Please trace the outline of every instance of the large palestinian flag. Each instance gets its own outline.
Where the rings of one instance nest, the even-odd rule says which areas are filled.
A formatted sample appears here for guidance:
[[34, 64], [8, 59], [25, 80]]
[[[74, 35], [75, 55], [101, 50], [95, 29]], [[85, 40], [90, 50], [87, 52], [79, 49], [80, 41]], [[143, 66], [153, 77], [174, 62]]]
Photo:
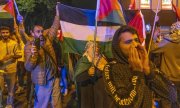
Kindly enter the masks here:
[[[68, 6], [61, 4], [59, 6], [60, 18], [60, 22], [63, 35], [63, 46], [65, 53], [74, 53], [82, 55], [85, 47], [86, 42], [94, 39], [95, 23], [95, 10], [90, 10], [77, 8]], [[102, 24], [98, 23], [97, 32], [97, 41], [100, 42], [101, 46], [101, 52], [107, 56], [110, 57], [112, 57], [111, 48], [111, 43], [114, 33], [114, 32], [120, 27], [116, 25], [116, 26], [111, 23]]]

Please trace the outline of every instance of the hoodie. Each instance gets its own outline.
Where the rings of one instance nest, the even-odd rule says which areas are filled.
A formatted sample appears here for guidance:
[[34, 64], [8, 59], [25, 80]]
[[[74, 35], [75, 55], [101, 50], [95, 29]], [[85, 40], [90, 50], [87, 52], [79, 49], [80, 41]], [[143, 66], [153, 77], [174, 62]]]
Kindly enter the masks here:
[[[119, 46], [119, 37], [120, 32], [123, 32], [121, 28], [119, 28], [114, 35], [112, 42], [112, 51], [114, 59], [114, 62], [110, 62], [106, 65], [104, 69], [103, 76], [105, 83], [106, 89], [108, 93], [114, 101], [114, 103], [111, 108], [152, 108], [152, 98], [153, 100], [152, 93], [154, 92], [159, 96], [174, 103], [176, 103], [177, 102], [176, 97], [177, 97], [176, 92], [176, 90], [172, 83], [164, 77], [161, 73], [156, 71], [157, 70], [153, 65], [151, 68], [151, 73], [147, 76], [142, 72], [136, 71], [132, 71], [130, 67], [128, 62], [128, 58], [125, 57], [121, 50]], [[122, 28], [133, 29], [126, 26], [122, 26]], [[178, 108], [175, 106], [171, 108]]]

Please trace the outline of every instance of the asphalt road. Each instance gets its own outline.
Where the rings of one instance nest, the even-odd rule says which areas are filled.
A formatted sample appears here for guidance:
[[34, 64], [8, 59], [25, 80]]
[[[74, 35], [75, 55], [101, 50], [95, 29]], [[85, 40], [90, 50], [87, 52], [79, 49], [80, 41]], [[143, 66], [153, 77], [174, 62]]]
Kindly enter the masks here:
[[[28, 105], [27, 96], [26, 98], [27, 94], [26, 89], [24, 89], [21, 93], [17, 94], [15, 94], [14, 108], [33, 108], [33, 98], [32, 101], [31, 106], [29, 103]], [[77, 103], [75, 98], [76, 98], [75, 94], [75, 90], [70, 90], [67, 96], [62, 96], [63, 106], [63, 108], [77, 108]], [[4, 92], [4, 96], [3, 103], [4, 107], [3, 108], [5, 107], [7, 95], [7, 91], [5, 94]], [[30, 107], [27, 106], [30, 105]]]

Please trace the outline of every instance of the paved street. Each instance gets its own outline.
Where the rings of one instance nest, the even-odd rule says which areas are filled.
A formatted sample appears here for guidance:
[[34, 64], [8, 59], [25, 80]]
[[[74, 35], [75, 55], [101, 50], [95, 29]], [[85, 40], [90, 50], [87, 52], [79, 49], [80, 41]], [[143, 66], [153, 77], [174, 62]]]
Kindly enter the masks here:
[[[15, 108], [33, 108], [33, 102], [31, 106], [32, 107], [28, 107], [28, 102], [26, 97], [27, 93], [26, 94], [26, 89], [25, 89], [21, 92], [23, 93], [15, 94]], [[70, 91], [67, 96], [63, 97], [65, 96], [62, 96], [63, 104], [63, 108], [76, 108], [77, 105], [75, 104], [77, 104], [75, 100], [75, 91], [74, 90], [70, 90]], [[7, 94], [6, 92], [4, 95], [4, 97], [3, 104], [5, 108], [5, 106]], [[30, 94], [29, 92], [28, 94]]]

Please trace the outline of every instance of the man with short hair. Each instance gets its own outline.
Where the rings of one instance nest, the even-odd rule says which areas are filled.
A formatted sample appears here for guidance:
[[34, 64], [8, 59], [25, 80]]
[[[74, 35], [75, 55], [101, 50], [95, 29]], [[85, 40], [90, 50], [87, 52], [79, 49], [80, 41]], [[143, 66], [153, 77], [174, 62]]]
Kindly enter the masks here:
[[60, 26], [59, 21], [59, 17], [58, 4], [56, 7], [56, 15], [52, 27], [51, 27], [46, 35], [43, 35], [43, 31], [44, 29], [43, 27], [39, 25], [35, 25], [31, 32], [31, 33], [34, 38], [32, 41], [27, 42], [27, 44], [25, 46], [25, 67], [31, 74], [32, 82], [34, 83], [35, 87], [35, 97], [34, 108], [47, 108], [49, 105], [50, 102], [52, 108], [62, 108], [60, 93], [59, 79], [57, 62], [54, 49], [53, 50], [52, 42], [54, 37], [56, 37], [56, 34], [59, 27]]
[[18, 55], [17, 42], [10, 39], [11, 34], [10, 32], [10, 28], [5, 26], [1, 26], [3, 27], [0, 27], [0, 34], [2, 38], [2, 40], [0, 42], [1, 47], [0, 48], [0, 53], [1, 51], [0, 58], [0, 70], [3, 70], [3, 73], [0, 72], [0, 86], [3, 92], [4, 88], [4, 80], [5, 80], [7, 84], [8, 92], [7, 103], [6, 108], [12, 108], [13, 106], [14, 98], [14, 94], [16, 79], [16, 70], [17, 60], [15, 60], [21, 57]]

